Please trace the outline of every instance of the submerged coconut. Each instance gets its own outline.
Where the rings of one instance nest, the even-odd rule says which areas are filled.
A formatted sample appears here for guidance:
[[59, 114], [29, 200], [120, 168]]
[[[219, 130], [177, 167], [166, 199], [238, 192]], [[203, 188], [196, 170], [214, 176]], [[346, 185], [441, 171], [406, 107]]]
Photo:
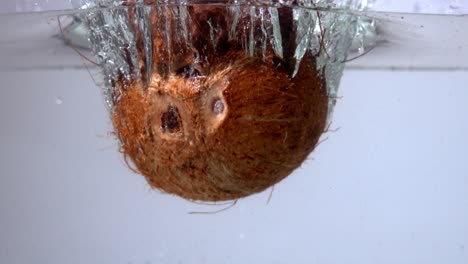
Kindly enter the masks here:
[[[144, 175], [151, 186], [187, 199], [209, 201], [232, 200], [260, 192], [282, 180], [300, 165], [314, 148], [325, 128], [328, 109], [328, 97], [324, 78], [317, 69], [313, 55], [308, 53], [302, 59], [297, 70], [283, 57], [292, 55], [292, 48], [288, 43], [295, 37], [287, 27], [292, 24], [292, 14], [280, 9], [280, 21], [282, 28], [284, 54], [282, 59], [271, 47], [263, 47], [262, 56], [248, 54], [240, 40], [228, 35], [232, 32], [229, 14], [225, 8], [207, 7], [190, 7], [189, 15], [193, 22], [188, 30], [191, 36], [190, 45], [182, 45], [182, 40], [175, 38], [169, 42], [159, 29], [167, 26], [171, 16], [156, 7], [150, 14], [150, 26], [152, 30], [152, 67], [140, 61], [141, 70], [152, 69], [147, 80], [113, 81], [119, 93], [114, 102], [113, 122], [125, 156], [133, 162], [139, 172]], [[260, 35], [262, 29], [251, 23], [250, 15], [246, 13], [235, 30]], [[177, 34], [177, 28], [169, 23], [169, 34]]]

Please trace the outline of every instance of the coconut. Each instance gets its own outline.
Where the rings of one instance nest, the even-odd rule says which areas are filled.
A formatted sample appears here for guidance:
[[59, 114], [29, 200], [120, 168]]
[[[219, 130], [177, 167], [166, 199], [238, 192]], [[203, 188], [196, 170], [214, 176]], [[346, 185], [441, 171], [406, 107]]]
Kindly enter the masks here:
[[[326, 126], [328, 107], [328, 97], [324, 78], [317, 69], [314, 57], [308, 54], [303, 58], [297, 71], [293, 71], [287, 61], [279, 56], [270, 48], [257, 57], [244, 51], [242, 43], [228, 36], [229, 30], [218, 30], [213, 38], [205, 28], [207, 20], [227, 28], [229, 16], [220, 8], [192, 7], [190, 16], [198, 21], [189, 29], [193, 40], [189, 46], [174, 42], [171, 49], [158, 29], [162, 22], [160, 10], [152, 14], [150, 23], [153, 27], [153, 66], [142, 65], [141, 69], [151, 69], [148, 81], [131, 81], [115, 80], [115, 86], [119, 93], [114, 102], [112, 120], [125, 157], [133, 163], [136, 170], [144, 176], [152, 187], [191, 200], [213, 201], [232, 200], [260, 192], [282, 180], [301, 165], [317, 144]], [[215, 45], [207, 45], [209, 37], [215, 41]], [[245, 24], [239, 28], [245, 30]], [[284, 47], [288, 47], [286, 38]], [[174, 50], [174, 46], [183, 47]]]

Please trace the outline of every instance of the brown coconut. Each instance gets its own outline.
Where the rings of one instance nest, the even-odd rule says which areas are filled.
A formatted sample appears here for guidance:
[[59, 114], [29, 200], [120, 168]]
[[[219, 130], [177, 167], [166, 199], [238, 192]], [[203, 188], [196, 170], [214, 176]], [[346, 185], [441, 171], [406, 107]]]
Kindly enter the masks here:
[[[219, 24], [228, 24], [224, 19], [228, 16], [216, 8], [193, 8], [191, 17], [198, 20], [191, 29], [194, 40], [192, 48], [181, 48], [173, 52], [171, 67], [161, 67], [171, 55], [155, 29], [153, 36], [153, 61], [151, 77], [147, 83], [133, 80], [128, 83], [116, 80], [116, 88], [121, 91], [113, 111], [113, 122], [125, 156], [135, 165], [137, 171], [145, 176], [150, 186], [190, 200], [217, 201], [236, 199], [260, 192], [282, 180], [300, 165], [315, 147], [326, 125], [328, 100], [324, 77], [317, 71], [314, 58], [309, 55], [303, 59], [296, 75], [292, 77], [292, 70], [284, 60], [280, 59], [270, 51], [266, 56], [258, 57], [249, 56], [241, 49], [241, 45], [221, 34], [217, 36], [218, 46], [204, 45], [203, 19], [210, 18]], [[161, 16], [155, 12], [152, 17], [152, 25], [156, 28]], [[196, 62], [194, 57], [205, 58]], [[190, 53], [194, 48], [197, 54]]]

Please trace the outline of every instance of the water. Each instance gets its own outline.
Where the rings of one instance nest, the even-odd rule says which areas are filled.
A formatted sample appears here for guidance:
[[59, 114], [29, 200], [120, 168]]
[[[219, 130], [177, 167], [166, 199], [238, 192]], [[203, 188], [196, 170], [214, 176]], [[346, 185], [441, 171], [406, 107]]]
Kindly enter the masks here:
[[[0, 156], [0, 261], [7, 263], [85, 263], [274, 263], [376, 263], [466, 263], [468, 239], [468, 168], [466, 163], [468, 126], [466, 120], [468, 89], [466, 45], [463, 32], [468, 18], [445, 16], [383, 14], [382, 30], [384, 39], [370, 54], [346, 64], [331, 129], [341, 128], [321, 144], [302, 168], [276, 186], [268, 206], [269, 191], [242, 200], [232, 209], [216, 215], [188, 215], [189, 211], [213, 211], [221, 208], [195, 204], [150, 190], [142, 177], [129, 172], [117, 150], [117, 142], [108, 136], [112, 130], [102, 95], [98, 69], [88, 64], [89, 73], [80, 57], [59, 38], [55, 14], [0, 16], [0, 79], [2, 83], [0, 101], [1, 145]], [[83, 53], [93, 59], [83, 48]]]
[[372, 52], [358, 60], [352, 62], [347, 65], [348, 67], [374, 69], [393, 70], [391, 69], [410, 70], [431, 70], [454, 71], [464, 71], [468, 70], [468, 38], [464, 33], [468, 23], [468, 15], [442, 15], [420, 14], [390, 13], [368, 13], [367, 15], [378, 19], [379, 23], [378, 30], [381, 37], [380, 43]]
[[[63, 40], [60, 37], [60, 31], [57, 22], [57, 15], [62, 14], [59, 12], [53, 12], [49, 13], [31, 13], [11, 15], [0, 15], [2, 37], [1, 38], [1, 56], [0, 69], [2, 72], [11, 71], [19, 71], [43, 69], [83, 68], [82, 61], [77, 57], [75, 52], [65, 45]], [[66, 17], [63, 22], [66, 23]], [[87, 53], [88, 57], [91, 54]]]
[[[379, 19], [380, 42], [373, 52], [347, 64], [348, 67], [372, 69], [372, 68], [387, 69], [410, 69], [417, 70], [428, 69], [453, 70], [466, 70], [468, 66], [467, 59], [466, 34], [462, 34], [468, 23], [468, 17], [464, 15], [433, 15], [398, 13], [374, 13], [366, 14]], [[44, 13], [31, 13], [11, 15], [0, 15], [2, 37], [1, 38], [1, 53], [0, 70], [4, 71], [55, 68], [83, 68], [82, 60], [78, 58], [73, 50], [63, 44], [56, 20], [58, 15], [62, 13], [65, 26], [70, 21], [64, 12], [46, 12]], [[91, 58], [93, 57], [89, 51], [83, 50], [84, 54]], [[353, 57], [360, 54], [349, 54]]]

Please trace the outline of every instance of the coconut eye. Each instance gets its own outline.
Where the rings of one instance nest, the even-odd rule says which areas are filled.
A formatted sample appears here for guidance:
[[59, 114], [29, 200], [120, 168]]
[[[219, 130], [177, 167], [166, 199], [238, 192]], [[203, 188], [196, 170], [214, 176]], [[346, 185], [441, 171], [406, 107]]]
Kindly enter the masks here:
[[177, 107], [171, 104], [168, 108], [166, 112], [162, 114], [161, 119], [161, 127], [165, 133], [176, 133], [180, 131], [181, 129], [181, 119]]
[[179, 68], [176, 72], [179, 76], [181, 76], [186, 79], [197, 77], [201, 76], [200, 72], [191, 64], [188, 64], [183, 67]]
[[213, 101], [212, 106], [212, 110], [215, 115], [219, 115], [223, 113], [225, 109], [225, 106], [223, 102], [220, 98], [217, 98]]

